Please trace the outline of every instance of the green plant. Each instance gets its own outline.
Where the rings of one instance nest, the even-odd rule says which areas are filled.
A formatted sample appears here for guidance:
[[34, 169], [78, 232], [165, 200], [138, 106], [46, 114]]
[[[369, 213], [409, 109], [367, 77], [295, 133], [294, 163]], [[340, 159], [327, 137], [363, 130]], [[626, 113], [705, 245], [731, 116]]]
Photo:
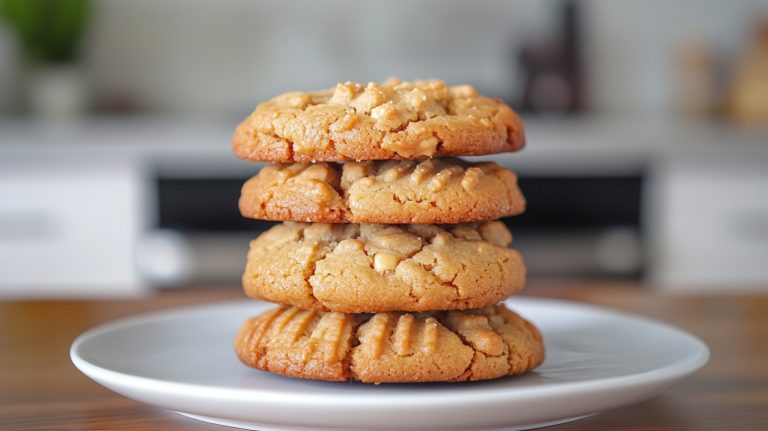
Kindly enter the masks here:
[[0, 14], [15, 32], [18, 38], [25, 56], [30, 62], [51, 63], [60, 63], [71, 62], [77, 59], [80, 42], [88, 19], [90, 8], [90, 0], [0, 0]]

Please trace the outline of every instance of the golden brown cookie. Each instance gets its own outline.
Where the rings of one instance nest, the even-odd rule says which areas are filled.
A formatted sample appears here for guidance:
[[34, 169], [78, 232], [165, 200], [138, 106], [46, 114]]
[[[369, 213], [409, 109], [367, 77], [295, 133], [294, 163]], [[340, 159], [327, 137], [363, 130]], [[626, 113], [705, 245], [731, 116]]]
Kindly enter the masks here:
[[341, 222], [402, 224], [409, 223], [432, 224], [458, 223], [489, 220], [522, 213], [525, 208], [525, 200], [517, 185], [517, 178], [514, 173], [491, 162], [481, 163], [470, 163], [454, 158], [440, 158], [423, 161], [390, 161], [302, 164], [279, 164], [266, 166], [243, 186], [239, 204], [242, 215], [250, 218], [270, 220], [335, 223]]
[[371, 83], [367, 85], [347, 82], [330, 89], [313, 92], [292, 92], [283, 94], [259, 105], [251, 115], [237, 126], [233, 139], [233, 150], [238, 157], [253, 161], [290, 162], [408, 159], [417, 159], [456, 155], [479, 155], [520, 150], [525, 144], [522, 120], [501, 100], [480, 96], [473, 87], [467, 85], [449, 86], [438, 80], [408, 82], [392, 79], [381, 84]]
[[288, 223], [277, 225], [252, 242], [243, 279], [244, 290], [250, 297], [315, 310], [347, 312], [367, 312], [453, 310], [491, 306], [523, 288], [526, 273], [522, 258], [518, 252], [507, 247], [511, 241], [511, 234], [500, 221], [473, 224], [436, 226], [432, 225], [312, 224]]
[[237, 355], [244, 364], [263, 370], [298, 378], [334, 381], [357, 380], [368, 383], [401, 382], [470, 381], [491, 379], [530, 372], [544, 361], [544, 349], [540, 332], [530, 323], [500, 304], [493, 307], [473, 310], [421, 313], [406, 313], [348, 314], [333, 312], [306, 311], [293, 307], [283, 306], [248, 320], [237, 335], [235, 344]]

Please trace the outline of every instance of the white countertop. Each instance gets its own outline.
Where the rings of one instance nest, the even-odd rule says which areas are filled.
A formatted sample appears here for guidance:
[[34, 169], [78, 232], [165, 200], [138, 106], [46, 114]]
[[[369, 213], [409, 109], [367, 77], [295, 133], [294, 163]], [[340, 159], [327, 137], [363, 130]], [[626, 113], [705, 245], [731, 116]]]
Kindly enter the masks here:
[[[653, 160], [679, 158], [711, 158], [731, 157], [768, 165], [768, 131], [738, 129], [721, 124], [614, 118], [537, 118], [525, 120], [528, 146], [521, 153], [483, 156], [526, 173], [619, 174], [638, 170]], [[68, 160], [109, 159], [133, 160], [156, 169], [165, 175], [224, 176], [241, 176], [253, 171], [253, 165], [232, 157], [229, 143], [236, 121], [198, 121], [151, 117], [107, 117], [88, 119], [80, 123], [55, 125], [38, 123], [28, 120], [0, 119], [0, 163], [24, 164], [46, 159], [64, 163]]]

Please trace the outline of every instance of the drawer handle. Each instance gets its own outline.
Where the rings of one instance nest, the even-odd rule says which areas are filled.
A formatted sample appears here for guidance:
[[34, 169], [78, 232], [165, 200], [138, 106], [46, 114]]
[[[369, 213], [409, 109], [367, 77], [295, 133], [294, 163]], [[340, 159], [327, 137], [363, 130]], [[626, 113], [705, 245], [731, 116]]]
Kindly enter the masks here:
[[759, 209], [745, 209], [738, 212], [732, 212], [728, 217], [728, 224], [732, 233], [740, 239], [758, 242], [762, 242], [768, 240], [768, 211]]
[[55, 236], [59, 230], [59, 228], [56, 218], [48, 212], [31, 210], [29, 211], [5, 211], [0, 212], [0, 239], [5, 240], [44, 240], [49, 239]]

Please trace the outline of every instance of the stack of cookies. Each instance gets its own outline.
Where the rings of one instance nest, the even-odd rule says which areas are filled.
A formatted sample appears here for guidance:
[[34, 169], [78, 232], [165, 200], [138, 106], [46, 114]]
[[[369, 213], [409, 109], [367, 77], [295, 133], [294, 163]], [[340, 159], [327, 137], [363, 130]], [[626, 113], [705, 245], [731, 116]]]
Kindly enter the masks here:
[[237, 128], [233, 140], [234, 153], [245, 160], [273, 162], [244, 184], [239, 204], [242, 215], [248, 218], [283, 221], [252, 242], [243, 279], [244, 290], [250, 297], [282, 304], [277, 308], [248, 320], [236, 338], [236, 352], [244, 364], [266, 371], [299, 378], [335, 381], [356, 380], [370, 383], [485, 380], [528, 372], [543, 362], [544, 352], [539, 330], [500, 303], [525, 285], [525, 266], [519, 253], [509, 247], [513, 236], [498, 218], [522, 213], [526, 204], [513, 173], [491, 162], [473, 163], [454, 158], [520, 150], [524, 144], [524, 131], [518, 116], [501, 101], [481, 96], [470, 86], [448, 86], [440, 80], [409, 82], [389, 80], [381, 84], [345, 83], [324, 91], [286, 93], [258, 106]]

